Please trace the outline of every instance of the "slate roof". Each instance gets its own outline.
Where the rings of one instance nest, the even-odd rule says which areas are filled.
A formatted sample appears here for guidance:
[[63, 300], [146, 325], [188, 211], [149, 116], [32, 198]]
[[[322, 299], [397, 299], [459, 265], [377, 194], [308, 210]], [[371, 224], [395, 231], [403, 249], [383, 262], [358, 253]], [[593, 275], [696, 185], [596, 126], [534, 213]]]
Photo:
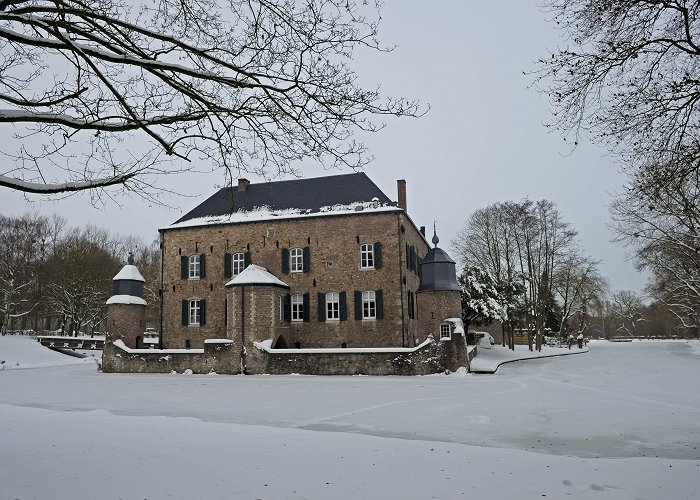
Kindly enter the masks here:
[[301, 209], [313, 213], [320, 212], [322, 207], [337, 205], [345, 205], [358, 202], [369, 202], [376, 197], [382, 205], [393, 203], [364, 172], [323, 177], [249, 184], [245, 191], [238, 191], [236, 186], [223, 188], [175, 222], [176, 224], [196, 218], [251, 211], [258, 207], [266, 206], [273, 210]]

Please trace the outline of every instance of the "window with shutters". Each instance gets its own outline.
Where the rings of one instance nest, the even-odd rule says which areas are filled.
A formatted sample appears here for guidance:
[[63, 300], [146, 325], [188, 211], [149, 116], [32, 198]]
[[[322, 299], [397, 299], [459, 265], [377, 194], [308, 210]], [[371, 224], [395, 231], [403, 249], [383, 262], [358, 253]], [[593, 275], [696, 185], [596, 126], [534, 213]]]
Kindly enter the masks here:
[[362, 291], [362, 319], [376, 319], [376, 295], [375, 291]]
[[360, 269], [374, 269], [375, 267], [374, 248], [373, 244], [366, 243], [361, 245], [360, 250]]
[[325, 294], [326, 312], [326, 320], [329, 321], [340, 320], [340, 294], [336, 292], [330, 292]]
[[201, 322], [201, 305], [200, 300], [194, 299], [189, 301], [189, 325], [193, 325], [198, 326]]
[[232, 253], [232, 274], [235, 276], [241, 273], [245, 268], [245, 255], [242, 251], [238, 253]]
[[201, 272], [200, 259], [200, 255], [189, 255], [189, 268], [188, 279], [196, 279], [200, 278]]
[[291, 297], [291, 322], [300, 322], [304, 320], [304, 298], [303, 294], [293, 294]]
[[440, 339], [443, 340], [450, 340], [451, 338], [451, 328], [450, 324], [446, 323], [442, 323], [440, 326]]
[[303, 248], [291, 248], [289, 252], [290, 264], [290, 272], [295, 273], [299, 273], [304, 272]]

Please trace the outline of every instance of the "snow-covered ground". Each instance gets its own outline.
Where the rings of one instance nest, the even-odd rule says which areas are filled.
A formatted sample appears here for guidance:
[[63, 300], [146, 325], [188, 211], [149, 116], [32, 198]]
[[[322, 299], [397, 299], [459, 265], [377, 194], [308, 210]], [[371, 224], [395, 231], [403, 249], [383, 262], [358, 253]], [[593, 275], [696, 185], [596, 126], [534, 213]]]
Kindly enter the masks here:
[[[504, 364], [495, 375], [407, 377], [377, 377], [117, 375], [100, 374], [92, 364], [70, 358], [67, 365], [0, 372], [0, 499], [232, 498], [237, 499], [475, 498], [504, 499], [564, 498], [581, 499], [696, 499], [700, 488], [700, 351], [693, 342], [592, 343], [587, 354]], [[12, 358], [5, 343], [0, 341], [0, 358]]]

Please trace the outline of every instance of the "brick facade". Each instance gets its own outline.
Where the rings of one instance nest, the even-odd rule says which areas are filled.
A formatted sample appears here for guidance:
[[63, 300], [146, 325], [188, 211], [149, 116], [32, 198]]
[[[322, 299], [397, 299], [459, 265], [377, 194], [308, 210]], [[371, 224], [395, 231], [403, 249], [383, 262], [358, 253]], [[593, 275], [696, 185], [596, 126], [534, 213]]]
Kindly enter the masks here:
[[[262, 266], [289, 285], [291, 294], [306, 295], [306, 321], [294, 321], [272, 326], [281, 316], [279, 297], [256, 305], [268, 309], [271, 325], [257, 325], [267, 332], [281, 332], [290, 347], [412, 347], [427, 335], [418, 332], [417, 306], [414, 293], [419, 287], [418, 262], [429, 251], [426, 241], [403, 210], [349, 213], [345, 215], [320, 216], [162, 230], [163, 260], [163, 316], [162, 335], [164, 348], [202, 347], [206, 338], [233, 338], [228, 323], [235, 320], [240, 309], [239, 296], [234, 292], [227, 294], [224, 285], [232, 278], [225, 276], [224, 254], [240, 252], [249, 255], [249, 262]], [[319, 295], [328, 292], [345, 292], [346, 319], [319, 322]], [[381, 290], [382, 304], [381, 319], [355, 320], [356, 292]], [[308, 265], [306, 272], [285, 272], [282, 263], [282, 255], [291, 248], [307, 249]], [[196, 326], [183, 325], [183, 300], [204, 300], [205, 322]], [[360, 245], [377, 243], [381, 246], [381, 267], [377, 269], [360, 269]], [[182, 278], [181, 259], [191, 255], [204, 255], [204, 276], [197, 279]]]

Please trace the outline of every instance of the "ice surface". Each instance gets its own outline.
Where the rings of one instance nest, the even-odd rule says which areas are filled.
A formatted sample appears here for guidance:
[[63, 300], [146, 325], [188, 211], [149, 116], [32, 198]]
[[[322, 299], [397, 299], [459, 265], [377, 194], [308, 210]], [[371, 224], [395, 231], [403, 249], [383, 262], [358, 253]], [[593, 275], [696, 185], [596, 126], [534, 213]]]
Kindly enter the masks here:
[[[0, 498], [82, 498], [215, 499], [246, 498], [277, 499], [437, 498], [540, 499], [695, 499], [700, 488], [700, 391], [696, 390], [700, 363], [692, 348], [697, 342], [591, 343], [588, 354], [518, 362], [502, 366], [495, 375], [440, 375], [421, 377], [356, 377], [103, 374], [71, 357], [70, 365], [0, 372]], [[8, 360], [9, 348], [3, 341], [0, 351]]]

